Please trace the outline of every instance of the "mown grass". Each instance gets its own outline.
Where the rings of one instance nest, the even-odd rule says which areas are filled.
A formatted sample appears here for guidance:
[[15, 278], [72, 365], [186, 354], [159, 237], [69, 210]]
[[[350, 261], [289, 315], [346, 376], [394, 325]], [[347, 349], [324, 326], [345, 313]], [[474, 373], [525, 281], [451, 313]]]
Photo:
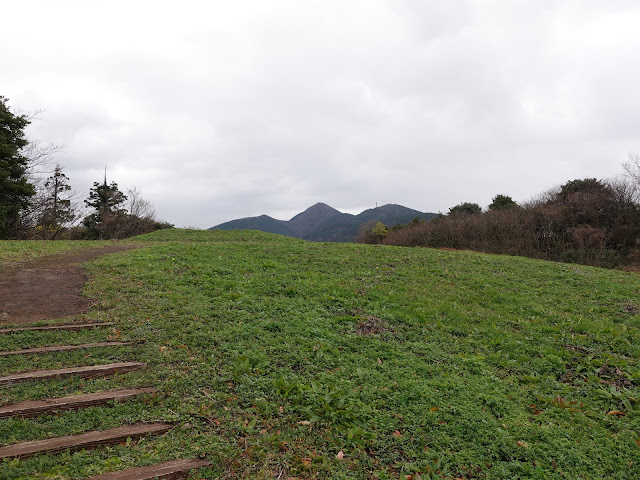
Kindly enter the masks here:
[[97, 259], [88, 265], [93, 279], [85, 290], [98, 304], [84, 319], [119, 321], [118, 329], [76, 333], [21, 334], [0, 338], [1, 350], [56, 343], [100, 341], [108, 337], [133, 341], [135, 348], [100, 349], [0, 360], [0, 373], [38, 368], [132, 360], [149, 362], [147, 371], [94, 380], [71, 379], [0, 389], [1, 403], [127, 386], [158, 386], [162, 393], [110, 408], [96, 408], [27, 420], [0, 420], [0, 442], [9, 443], [151, 420], [173, 421], [178, 427], [163, 437], [93, 451], [8, 462], [0, 465], [0, 478], [80, 478], [105, 471], [180, 457], [206, 454], [215, 465], [201, 474], [201, 478], [479, 478], [502, 479], [531, 478], [632, 478], [640, 460], [639, 384], [640, 278], [636, 274], [477, 253], [345, 244], [318, 244], [255, 232], [209, 232], [172, 230], [135, 238], [149, 246]]

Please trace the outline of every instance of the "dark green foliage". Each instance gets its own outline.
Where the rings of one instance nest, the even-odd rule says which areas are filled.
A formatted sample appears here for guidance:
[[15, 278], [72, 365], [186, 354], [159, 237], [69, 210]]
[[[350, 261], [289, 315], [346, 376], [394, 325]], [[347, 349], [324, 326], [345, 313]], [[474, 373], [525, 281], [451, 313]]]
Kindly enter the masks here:
[[122, 204], [126, 201], [127, 196], [119, 190], [116, 182], [113, 182], [108, 186], [106, 180], [102, 184], [95, 182], [93, 188], [90, 190], [89, 199], [84, 202], [90, 207], [91, 207], [100, 212], [109, 212], [113, 213], [118, 211], [126, 213], [125, 209], [121, 208]]
[[473, 215], [482, 213], [481, 207], [477, 203], [465, 202], [452, 207], [449, 210], [449, 215], [457, 215], [462, 214]]
[[62, 171], [61, 165], [56, 165], [53, 175], [47, 179], [44, 185], [43, 212], [38, 223], [37, 229], [44, 239], [55, 239], [75, 217], [70, 198], [71, 187], [68, 183], [68, 178]]
[[127, 196], [119, 190], [116, 182], [112, 182], [109, 186], [105, 179], [103, 183], [95, 182], [90, 192], [89, 198], [84, 203], [95, 211], [83, 219], [83, 225], [86, 229], [85, 233], [85, 237], [89, 239], [94, 239], [117, 238], [117, 234], [118, 228], [126, 216], [127, 212], [123, 205], [127, 198]]
[[489, 210], [505, 210], [511, 208], [517, 207], [518, 205], [511, 197], [506, 195], [498, 194], [492, 199], [492, 203], [488, 206]]
[[580, 192], [589, 194], [595, 191], [599, 191], [606, 190], [606, 186], [595, 178], [587, 178], [583, 179], [578, 179], [569, 181], [561, 186], [560, 196], [565, 199], [571, 195]]
[[[128, 196], [121, 192], [114, 181], [109, 185], [105, 181], [101, 184], [95, 182], [88, 199], [84, 202], [94, 209], [93, 213], [84, 218], [83, 223], [84, 229], [84, 238], [93, 239], [121, 239], [143, 234], [158, 230], [173, 228], [173, 225], [167, 222], [156, 220], [152, 204], [140, 196], [139, 191], [135, 188], [128, 190]], [[130, 211], [125, 208], [125, 200], [127, 204]]]
[[22, 153], [22, 149], [27, 146], [28, 142], [25, 137], [24, 130], [30, 122], [26, 116], [13, 114], [7, 105], [8, 99], [0, 95], [0, 239], [7, 239], [17, 227], [20, 215], [20, 211], [28, 206], [30, 199], [35, 193], [35, 189], [26, 176], [26, 172], [28, 165], [28, 160]]

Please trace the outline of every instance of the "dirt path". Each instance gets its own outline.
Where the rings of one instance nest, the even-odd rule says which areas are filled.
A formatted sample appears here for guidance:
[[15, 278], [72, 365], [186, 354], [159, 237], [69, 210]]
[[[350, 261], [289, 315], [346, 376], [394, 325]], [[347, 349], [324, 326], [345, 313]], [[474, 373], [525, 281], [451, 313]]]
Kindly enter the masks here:
[[82, 288], [88, 279], [86, 272], [79, 264], [105, 254], [113, 253], [139, 247], [135, 245], [114, 245], [100, 248], [81, 250], [59, 255], [43, 257], [12, 267], [6, 268], [0, 275], [0, 323], [23, 323], [78, 314], [87, 310], [91, 301], [82, 295]]

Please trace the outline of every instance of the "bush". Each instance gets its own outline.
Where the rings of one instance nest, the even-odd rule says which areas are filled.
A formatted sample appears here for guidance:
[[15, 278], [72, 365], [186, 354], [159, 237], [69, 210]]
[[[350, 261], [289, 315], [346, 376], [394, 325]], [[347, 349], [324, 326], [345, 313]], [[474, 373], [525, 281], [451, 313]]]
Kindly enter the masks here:
[[640, 217], [637, 206], [633, 200], [633, 190], [624, 182], [603, 182], [591, 179], [568, 182], [560, 188], [544, 193], [539, 199], [519, 208], [493, 208], [483, 214], [464, 214], [463, 207], [455, 210], [456, 214], [446, 216], [421, 224], [411, 224], [388, 233], [382, 242], [389, 245], [412, 246], [476, 250], [491, 253], [515, 255], [558, 261], [566, 261], [606, 267], [621, 265], [635, 248], [636, 240], [640, 234]]

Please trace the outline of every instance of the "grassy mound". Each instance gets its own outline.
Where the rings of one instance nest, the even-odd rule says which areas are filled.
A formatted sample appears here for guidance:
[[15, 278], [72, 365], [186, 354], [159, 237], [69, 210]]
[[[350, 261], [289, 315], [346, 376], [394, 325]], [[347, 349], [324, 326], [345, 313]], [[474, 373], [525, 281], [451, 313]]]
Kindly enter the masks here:
[[[636, 274], [477, 253], [345, 244], [316, 244], [258, 232], [164, 230], [135, 238], [147, 247], [99, 259], [88, 266], [93, 279], [85, 291], [98, 302], [87, 320], [117, 320], [121, 325], [109, 335], [140, 343], [136, 348], [59, 354], [44, 357], [2, 359], [2, 372], [59, 365], [134, 360], [149, 362], [147, 371], [99, 380], [67, 380], [0, 390], [2, 402], [135, 385], [158, 385], [162, 394], [109, 409], [97, 408], [34, 420], [0, 420], [0, 442], [8, 443], [119, 425], [123, 422], [158, 420], [175, 422], [179, 427], [161, 438], [94, 451], [3, 464], [1, 478], [78, 478], [113, 469], [183, 456], [207, 454], [215, 466], [204, 478], [490, 478], [627, 478], [640, 462], [640, 341], [640, 278]], [[33, 344], [33, 336], [3, 338], [3, 351]], [[92, 330], [75, 336], [73, 342], [96, 341], [101, 333]], [[65, 333], [49, 334], [48, 342], [63, 342]]]
[[245, 242], [249, 243], [262, 242], [266, 243], [283, 242], [302, 242], [294, 238], [264, 232], [255, 230], [234, 230], [230, 231], [220, 230], [202, 230], [180, 229], [164, 229], [130, 238], [128, 241], [139, 242], [137, 241], [152, 242], [216, 242]]

